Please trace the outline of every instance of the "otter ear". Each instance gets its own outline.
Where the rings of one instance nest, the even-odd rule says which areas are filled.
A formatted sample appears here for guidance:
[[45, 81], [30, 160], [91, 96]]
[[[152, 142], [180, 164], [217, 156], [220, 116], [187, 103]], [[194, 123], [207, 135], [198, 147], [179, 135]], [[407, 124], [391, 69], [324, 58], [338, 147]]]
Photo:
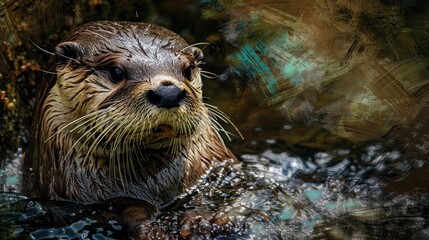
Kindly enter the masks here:
[[77, 59], [79, 59], [82, 53], [82, 47], [79, 43], [73, 42], [65, 42], [58, 44], [55, 48], [54, 53], [56, 57], [57, 61], [57, 63], [64, 64], [65, 64], [70, 61], [80, 61]]
[[203, 60], [204, 56], [203, 51], [199, 48], [195, 47], [191, 47], [189, 50], [191, 56], [193, 56], [197, 63], [199, 63]]

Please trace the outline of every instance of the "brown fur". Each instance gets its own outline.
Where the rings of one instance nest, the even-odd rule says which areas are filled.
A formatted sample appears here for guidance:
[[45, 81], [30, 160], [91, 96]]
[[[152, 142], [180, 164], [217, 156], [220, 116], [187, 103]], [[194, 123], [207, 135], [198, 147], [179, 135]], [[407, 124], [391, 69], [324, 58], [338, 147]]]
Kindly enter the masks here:
[[[45, 77], [41, 87], [34, 116], [30, 149], [23, 164], [24, 170], [23, 191], [34, 197], [58, 200], [71, 200], [83, 203], [91, 203], [116, 197], [129, 197], [147, 200], [158, 207], [170, 202], [186, 188], [196, 183], [212, 163], [235, 157], [225, 146], [219, 135], [212, 112], [202, 101], [201, 80], [199, 67], [201, 50], [188, 44], [180, 37], [167, 29], [154, 25], [143, 23], [115, 22], [104, 21], [85, 24], [77, 29], [55, 48], [56, 57], [53, 62], [53, 70], [58, 74]], [[186, 91], [186, 96], [179, 107], [168, 109], [159, 108], [148, 101], [146, 92], [157, 88], [163, 84], [173, 84]], [[109, 69], [118, 65], [126, 74], [122, 81], [113, 83]], [[185, 73], [190, 65], [194, 67], [189, 77]]]

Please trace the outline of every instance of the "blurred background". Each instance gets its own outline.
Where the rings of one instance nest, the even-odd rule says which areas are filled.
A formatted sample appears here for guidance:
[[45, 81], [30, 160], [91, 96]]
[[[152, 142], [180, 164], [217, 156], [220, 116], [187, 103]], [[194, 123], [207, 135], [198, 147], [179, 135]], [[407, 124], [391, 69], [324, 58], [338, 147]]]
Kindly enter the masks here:
[[[17, 192], [19, 175], [17, 165], [28, 144], [29, 127], [36, 94], [50, 55], [40, 49], [52, 51], [68, 31], [85, 22], [96, 20], [118, 20], [152, 22], [167, 27], [182, 36], [190, 44], [202, 42], [211, 43], [204, 49], [205, 61], [204, 70], [217, 74], [218, 78], [203, 78], [205, 101], [218, 107], [228, 115], [245, 138], [234, 137], [227, 145], [245, 162], [252, 159], [265, 164], [264, 172], [276, 167], [280, 169], [275, 178], [281, 182], [299, 180], [299, 188], [314, 204], [323, 206], [318, 213], [325, 217], [316, 218], [304, 236], [315, 236], [321, 232], [330, 232], [330, 237], [343, 238], [357, 236], [386, 239], [390, 236], [409, 237], [409, 231], [418, 232], [411, 235], [416, 239], [429, 239], [427, 198], [429, 179], [429, 132], [427, 115], [429, 95], [429, 2], [422, 0], [258, 0], [239, 1], [205, 0], [152, 1], [148, 0], [60, 0], [2, 0], [0, 4], [0, 152], [1, 167], [0, 184], [4, 193]], [[363, 218], [328, 216], [321, 213], [329, 209], [326, 201], [337, 202], [350, 198], [352, 204], [365, 208], [367, 212], [356, 214]], [[290, 226], [284, 223], [293, 219], [311, 221], [296, 213], [286, 218], [288, 209], [271, 212], [281, 223], [276, 232], [290, 231]], [[379, 209], [386, 203], [404, 210], [401, 214]], [[315, 198], [307, 192], [309, 185], [317, 193]], [[230, 124], [224, 124], [231, 133], [238, 135]], [[374, 219], [374, 207], [383, 214]], [[364, 229], [362, 235], [356, 235], [355, 228]], [[348, 226], [347, 230], [335, 228], [338, 224]], [[397, 235], [385, 235], [390, 231]], [[365, 225], [370, 217], [371, 224]], [[410, 213], [417, 206], [417, 211]]]

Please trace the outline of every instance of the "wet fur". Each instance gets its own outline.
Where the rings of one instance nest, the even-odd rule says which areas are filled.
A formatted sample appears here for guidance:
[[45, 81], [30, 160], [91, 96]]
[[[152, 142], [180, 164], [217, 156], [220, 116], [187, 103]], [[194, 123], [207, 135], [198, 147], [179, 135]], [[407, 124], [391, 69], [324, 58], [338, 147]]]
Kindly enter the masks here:
[[[23, 191], [34, 197], [58, 200], [70, 200], [82, 203], [92, 203], [116, 197], [131, 197], [146, 200], [159, 207], [170, 202], [186, 188], [194, 184], [212, 163], [235, 157], [225, 146], [218, 133], [220, 129], [215, 116], [221, 117], [219, 112], [212, 107], [208, 108], [202, 101], [202, 84], [198, 65], [201, 60], [196, 55], [200, 50], [187, 44], [182, 38], [167, 29], [154, 25], [143, 23], [115, 22], [102, 21], [86, 24], [77, 29], [56, 47], [52, 70], [57, 75], [45, 77], [39, 94], [33, 121], [31, 145], [23, 165], [24, 170]], [[166, 82], [176, 85], [186, 90], [186, 97], [180, 107], [171, 110], [158, 108], [147, 101], [146, 92]], [[126, 79], [116, 84], [109, 80], [109, 67], [116, 65], [126, 69]], [[196, 65], [189, 80], [183, 74], [190, 63]], [[170, 125], [173, 129], [157, 131], [157, 126]]]

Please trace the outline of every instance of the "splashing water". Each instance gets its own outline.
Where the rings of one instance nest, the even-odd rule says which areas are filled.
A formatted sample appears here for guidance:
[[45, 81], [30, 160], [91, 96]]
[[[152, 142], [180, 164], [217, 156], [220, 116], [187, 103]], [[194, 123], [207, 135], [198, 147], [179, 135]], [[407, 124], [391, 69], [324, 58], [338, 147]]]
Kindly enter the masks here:
[[[348, 238], [369, 237], [373, 239], [382, 239], [386, 236], [406, 237], [411, 228], [415, 239], [427, 234], [425, 222], [428, 206], [425, 194], [390, 194], [384, 189], [386, 179], [402, 175], [410, 169], [422, 165], [417, 161], [408, 161], [396, 150], [391, 150], [380, 144], [367, 144], [358, 149], [337, 149], [330, 151], [310, 151], [305, 155], [281, 151], [282, 143], [273, 142], [270, 149], [263, 150], [260, 154], [245, 154], [241, 156], [242, 161], [238, 164], [227, 161], [212, 167], [196, 186], [188, 191], [175, 205], [165, 209], [139, 225], [139, 232], [147, 236], [155, 236], [165, 239], [200, 237], [214, 239], [283, 239], [292, 237], [296, 239], [311, 238]], [[81, 206], [76, 204], [57, 202], [25, 200], [14, 194], [2, 194], [4, 202], [0, 211], [4, 228], [10, 233], [9, 237], [29, 236], [34, 239], [72, 238], [95, 239], [114, 239], [131, 238], [119, 223], [101, 219], [99, 205]]]

